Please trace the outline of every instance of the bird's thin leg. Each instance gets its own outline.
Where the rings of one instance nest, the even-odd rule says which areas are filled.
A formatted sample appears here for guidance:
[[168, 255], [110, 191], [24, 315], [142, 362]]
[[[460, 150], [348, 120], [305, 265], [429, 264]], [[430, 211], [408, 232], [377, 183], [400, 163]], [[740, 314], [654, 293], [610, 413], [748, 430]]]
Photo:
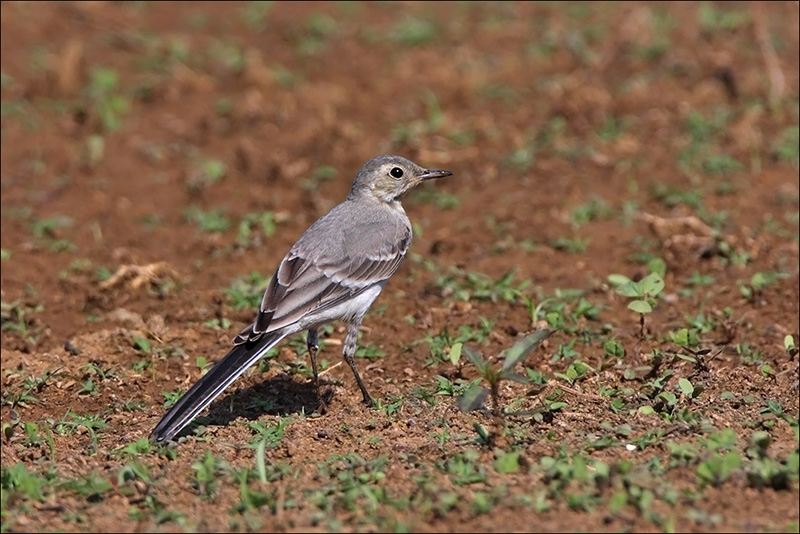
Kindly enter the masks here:
[[356, 316], [348, 326], [346, 337], [343, 350], [343, 354], [344, 358], [351, 368], [354, 374], [363, 396], [363, 401], [366, 405], [370, 406], [374, 405], [374, 401], [365, 388], [355, 364], [354, 358], [357, 342], [358, 333], [362, 318]]
[[314, 380], [315, 393], [316, 393], [318, 400], [321, 400], [319, 389], [319, 380], [317, 362], [318, 343], [317, 330], [315, 329], [309, 329], [307, 337], [307, 346], [310, 356]]

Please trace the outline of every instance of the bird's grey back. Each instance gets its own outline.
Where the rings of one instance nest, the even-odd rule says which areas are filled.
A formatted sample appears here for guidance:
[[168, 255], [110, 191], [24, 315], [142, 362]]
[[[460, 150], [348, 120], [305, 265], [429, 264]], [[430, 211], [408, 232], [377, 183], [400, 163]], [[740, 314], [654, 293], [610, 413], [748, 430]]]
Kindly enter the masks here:
[[305, 257], [313, 250], [315, 258], [324, 263], [326, 258], [334, 259], [365, 257], [388, 254], [388, 250], [400, 246], [404, 253], [410, 243], [411, 235], [410, 221], [404, 212], [378, 202], [358, 202], [348, 199], [338, 205], [312, 225], [301, 237], [290, 252]]

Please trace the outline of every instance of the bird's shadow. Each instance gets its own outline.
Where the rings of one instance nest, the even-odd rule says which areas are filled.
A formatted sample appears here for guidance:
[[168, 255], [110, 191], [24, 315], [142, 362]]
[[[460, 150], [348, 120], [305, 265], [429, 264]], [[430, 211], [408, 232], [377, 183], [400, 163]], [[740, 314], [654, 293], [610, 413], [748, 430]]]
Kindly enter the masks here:
[[193, 434], [198, 427], [225, 426], [240, 417], [253, 422], [266, 414], [282, 416], [301, 413], [312, 414], [330, 403], [333, 396], [331, 385], [320, 379], [319, 397], [318, 398], [313, 382], [298, 383], [289, 375], [281, 374], [264, 381], [236, 391], [217, 400], [210, 406], [208, 415], [198, 417], [176, 435], [175, 439]]

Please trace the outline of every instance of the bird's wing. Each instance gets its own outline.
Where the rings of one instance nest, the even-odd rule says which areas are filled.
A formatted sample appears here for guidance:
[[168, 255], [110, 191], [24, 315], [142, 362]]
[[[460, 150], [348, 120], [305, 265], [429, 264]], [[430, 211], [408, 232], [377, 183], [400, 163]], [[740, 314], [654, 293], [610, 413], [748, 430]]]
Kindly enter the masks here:
[[309, 314], [321, 313], [375, 285], [388, 279], [398, 268], [409, 246], [411, 239], [411, 229], [405, 225], [397, 225], [387, 232], [385, 221], [352, 224], [346, 229], [333, 232], [321, 232], [316, 238], [300, 240], [282, 261], [266, 290], [255, 322], [243, 330], [233, 342], [240, 343], [257, 338], [264, 333], [281, 329], [298, 321]]

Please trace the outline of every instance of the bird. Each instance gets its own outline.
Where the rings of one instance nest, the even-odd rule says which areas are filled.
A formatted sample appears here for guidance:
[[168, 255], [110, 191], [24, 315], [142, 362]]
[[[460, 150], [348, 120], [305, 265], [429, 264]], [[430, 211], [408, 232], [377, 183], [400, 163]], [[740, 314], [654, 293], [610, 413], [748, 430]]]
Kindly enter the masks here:
[[342, 355], [353, 372], [365, 404], [372, 405], [373, 401], [360, 376], [354, 360], [358, 334], [364, 316], [391, 276], [396, 272], [411, 244], [412, 226], [401, 202], [403, 195], [422, 182], [454, 175], [451, 171], [426, 169], [401, 156], [383, 155], [366, 162], [357, 174], [346, 199], [320, 218], [306, 230], [281, 261], [266, 289], [254, 321], [233, 339], [233, 348], [190, 388], [169, 410], [151, 432], [151, 441], [162, 444], [171, 440], [244, 372], [284, 338], [307, 330], [307, 346], [311, 361], [315, 390], [319, 400], [319, 380], [317, 364], [318, 341], [317, 332], [320, 327], [335, 320], [348, 323]]

